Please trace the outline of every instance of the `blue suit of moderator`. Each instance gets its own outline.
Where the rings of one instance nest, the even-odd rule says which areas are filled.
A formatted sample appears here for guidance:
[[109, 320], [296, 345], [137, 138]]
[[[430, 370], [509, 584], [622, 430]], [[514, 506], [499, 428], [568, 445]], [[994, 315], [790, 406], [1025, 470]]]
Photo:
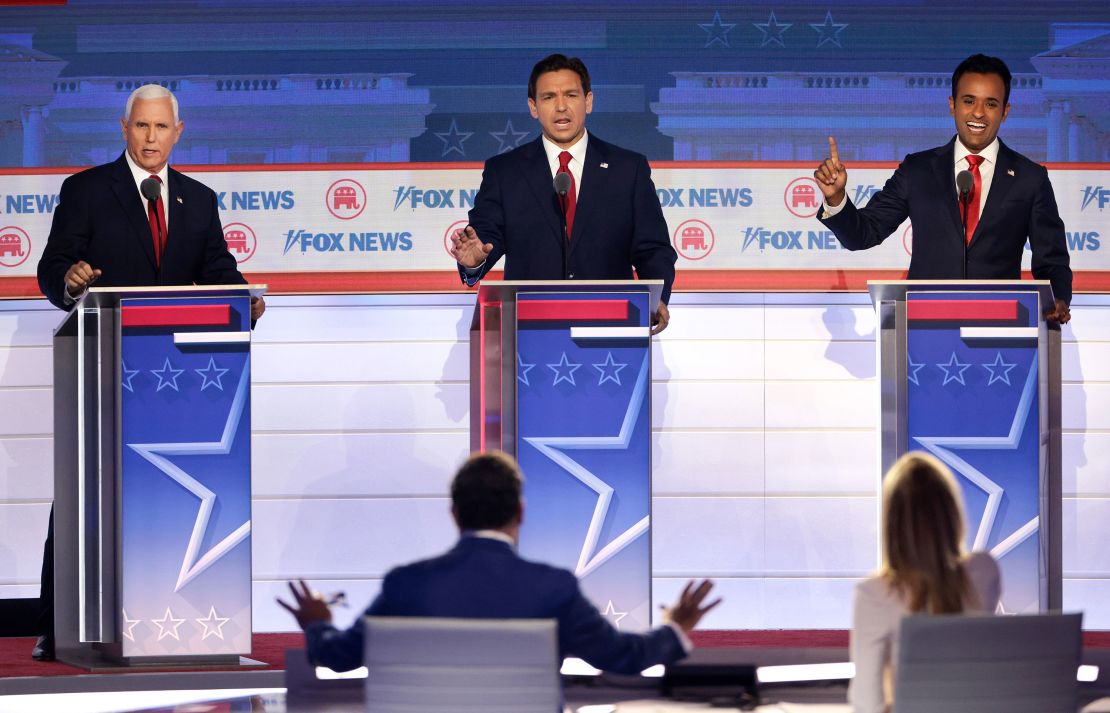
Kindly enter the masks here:
[[[492, 619], [513, 618], [546, 618], [557, 619], [560, 656], [578, 656], [599, 669], [633, 674], [655, 664], [672, 662], [686, 655], [676, 633], [666, 625], [641, 634], [619, 632], [582, 594], [572, 572], [520, 558], [507, 543], [487, 538], [463, 536], [454, 548], [440, 556], [393, 569], [385, 576], [380, 593], [364, 614], [371, 616], [414, 616]], [[362, 666], [364, 639], [361, 620], [343, 632], [328, 624], [314, 623], [305, 631], [309, 659], [339, 672]]]
[[[882, 243], [908, 216], [913, 227], [913, 252], [907, 278], [924, 280], [961, 279], [963, 271], [963, 234], [954, 179], [954, 139], [946, 145], [906, 156], [886, 185], [860, 210], [848, 198], [844, 210], [821, 222], [833, 231], [843, 246], [850, 250], [866, 249]], [[1050, 279], [1055, 297], [1070, 302], [1072, 279], [1065, 232], [1046, 169], [999, 142], [999, 151], [990, 189], [981, 211], [981, 217], [967, 249], [967, 279], [1020, 279], [1025, 242], [1028, 238], [1032, 253], [1031, 269], [1034, 279]]]
[[[492, 268], [504, 255], [506, 280], [632, 280], [634, 268], [640, 279], [660, 279], [664, 280], [663, 302], [668, 301], [675, 274], [676, 253], [670, 243], [668, 230], [645, 156], [602, 141], [589, 133], [570, 244], [562, 236], [561, 212], [542, 138], [486, 161], [481, 186], [467, 218], [481, 240], [494, 246], [479, 275], [468, 280], [464, 270], [459, 272], [470, 285]], [[568, 250], [566, 272], [564, 276], [564, 250]]]

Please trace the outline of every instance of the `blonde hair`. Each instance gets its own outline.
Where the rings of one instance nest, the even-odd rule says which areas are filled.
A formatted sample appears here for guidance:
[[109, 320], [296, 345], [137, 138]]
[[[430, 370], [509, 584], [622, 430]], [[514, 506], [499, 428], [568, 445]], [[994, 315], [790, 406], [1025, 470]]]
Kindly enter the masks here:
[[965, 555], [963, 544], [965, 531], [962, 500], [958, 486], [950, 470], [936, 458], [923, 452], [908, 452], [895, 462], [884, 478], [882, 502], [882, 529], [883, 563], [880, 575], [906, 602], [910, 611], [938, 614], [963, 612], [966, 603], [974, 603], [975, 594], [970, 585], [963, 563]]
[[146, 84], [139, 87], [132, 92], [126, 102], [124, 120], [129, 121], [131, 114], [133, 105], [136, 99], [151, 100], [170, 98], [174, 121], [175, 125], [180, 124], [178, 102], [176, 97], [168, 88], [155, 84]]

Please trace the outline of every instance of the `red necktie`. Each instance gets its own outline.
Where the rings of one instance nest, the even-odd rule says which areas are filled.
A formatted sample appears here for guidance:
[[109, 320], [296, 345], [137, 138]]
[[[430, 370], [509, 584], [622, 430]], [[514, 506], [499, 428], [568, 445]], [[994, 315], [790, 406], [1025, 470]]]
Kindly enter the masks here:
[[970, 154], [966, 156], [974, 181], [973, 188], [968, 200], [966, 220], [966, 241], [969, 245], [979, 220], [980, 208], [980, 199], [982, 188], [982, 181], [979, 166], [985, 159], [981, 155]]
[[572, 234], [576, 203], [576, 192], [575, 183], [573, 175], [569, 169], [569, 163], [573, 157], [568, 151], [563, 151], [559, 156], [560, 166], [557, 173], [566, 173], [570, 178], [570, 187], [566, 197], [566, 227], [568, 241]]
[[[152, 234], [155, 259], [156, 265], [160, 266], [160, 260], [165, 247], [166, 229], [166, 220], [163, 202], [160, 196], [157, 201], [148, 201], [148, 218]], [[152, 174], [149, 176], [160, 184], [161, 180], [157, 175]]]

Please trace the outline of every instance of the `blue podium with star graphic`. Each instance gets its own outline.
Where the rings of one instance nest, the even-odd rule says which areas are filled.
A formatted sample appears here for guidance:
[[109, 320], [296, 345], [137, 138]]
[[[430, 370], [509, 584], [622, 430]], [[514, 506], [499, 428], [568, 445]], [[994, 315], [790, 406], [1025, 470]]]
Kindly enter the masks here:
[[989, 551], [999, 563], [1002, 575], [1001, 612], [1014, 613], [1059, 610], [1062, 604], [1062, 557], [1060, 437], [1060, 325], [1046, 322], [1042, 312], [1055, 301], [1048, 281], [886, 281], [868, 283], [878, 316], [881, 428], [881, 472], [885, 472], [901, 454], [911, 450], [928, 451], [950, 467], [961, 486], [967, 520], [967, 550]]
[[651, 622], [651, 558], [650, 535], [651, 495], [651, 358], [650, 319], [659, 302], [663, 281], [619, 281], [485, 282], [480, 285], [471, 332], [471, 445], [473, 450], [501, 449], [516, 456], [525, 475], [526, 515], [521, 533], [520, 555], [574, 571], [586, 596], [621, 630], [647, 629]]
[[55, 628], [58, 659], [84, 666], [151, 664], [240, 664], [251, 647], [250, 299], [265, 292], [264, 285], [139, 288], [92, 288], [55, 331]]

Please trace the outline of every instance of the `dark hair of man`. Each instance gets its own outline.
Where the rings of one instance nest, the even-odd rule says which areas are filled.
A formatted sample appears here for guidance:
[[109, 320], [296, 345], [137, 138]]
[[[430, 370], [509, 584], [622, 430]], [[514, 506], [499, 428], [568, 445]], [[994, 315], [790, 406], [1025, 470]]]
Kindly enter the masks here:
[[536, 84], [540, 75], [561, 70], [570, 70], [576, 72], [580, 78], [584, 94], [589, 94], [592, 90], [588, 71], [582, 60], [576, 57], [568, 57], [562, 54], [552, 54], [539, 61], [533, 68], [528, 85], [528, 98], [536, 101]]
[[460, 468], [451, 484], [451, 495], [455, 517], [461, 530], [501, 529], [519, 515], [523, 479], [518, 466], [512, 457], [498, 450], [472, 455]]
[[957, 99], [957, 89], [959, 80], [965, 73], [988, 74], [998, 75], [1004, 82], [1004, 98], [1003, 105], [1009, 104], [1012, 75], [1004, 61], [996, 57], [987, 56], [983, 54], [975, 54], [962, 61], [955, 70], [952, 77], [951, 91], [953, 99]]

